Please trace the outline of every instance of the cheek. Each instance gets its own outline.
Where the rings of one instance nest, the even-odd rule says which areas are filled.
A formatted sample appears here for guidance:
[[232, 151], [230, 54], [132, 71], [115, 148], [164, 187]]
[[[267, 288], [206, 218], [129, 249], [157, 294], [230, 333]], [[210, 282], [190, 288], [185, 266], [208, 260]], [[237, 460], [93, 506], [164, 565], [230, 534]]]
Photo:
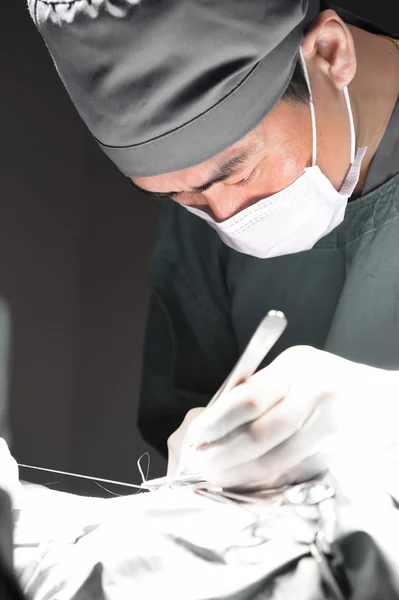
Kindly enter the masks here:
[[267, 192], [267, 195], [275, 194], [290, 185], [303, 174], [305, 167], [309, 165], [309, 150], [306, 146], [296, 143], [294, 139], [279, 145], [278, 150], [274, 153], [273, 160], [262, 169], [262, 181], [264, 184], [264, 188]]
[[304, 168], [311, 165], [312, 141], [310, 111], [308, 105], [293, 105], [282, 101], [275, 110], [275, 118], [270, 119], [267, 132], [268, 146], [262, 172], [262, 180], [266, 193], [270, 195], [282, 190], [291, 184], [304, 173]]

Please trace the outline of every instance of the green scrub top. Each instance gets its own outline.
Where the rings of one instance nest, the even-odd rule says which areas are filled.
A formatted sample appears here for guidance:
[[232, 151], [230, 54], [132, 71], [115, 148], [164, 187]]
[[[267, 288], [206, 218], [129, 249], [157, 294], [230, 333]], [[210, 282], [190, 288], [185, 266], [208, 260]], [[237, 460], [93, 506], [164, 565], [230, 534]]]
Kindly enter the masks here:
[[227, 247], [209, 225], [171, 200], [165, 201], [161, 211], [157, 241], [150, 263], [151, 296], [143, 361], [139, 427], [144, 438], [165, 456], [167, 438], [181, 423], [188, 409], [206, 405], [234, 365], [262, 317], [271, 309], [283, 310], [288, 320], [288, 327], [260, 368], [269, 363], [284, 350], [294, 345], [311, 345], [359, 363], [394, 370], [399, 369], [399, 101], [371, 166], [362, 196], [349, 202], [342, 224], [316, 244], [311, 250], [277, 258], [261, 259], [240, 253]]

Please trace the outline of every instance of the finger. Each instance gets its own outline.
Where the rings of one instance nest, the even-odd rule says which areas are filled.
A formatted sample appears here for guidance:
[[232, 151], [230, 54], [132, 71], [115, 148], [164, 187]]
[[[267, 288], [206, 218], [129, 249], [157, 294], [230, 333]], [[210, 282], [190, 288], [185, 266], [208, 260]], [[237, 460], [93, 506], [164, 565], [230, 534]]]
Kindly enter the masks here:
[[298, 431], [309, 416], [312, 407], [317, 401], [311, 398], [291, 394], [273, 406], [265, 413], [258, 418], [242, 426], [227, 436], [218, 441], [198, 448], [197, 453], [197, 465], [199, 469], [205, 468], [205, 464], [212, 465], [212, 469], [221, 471], [254, 461], [266, 454], [292, 436]]
[[324, 405], [328, 405], [328, 400], [322, 400], [322, 406], [318, 406], [316, 410], [310, 415], [303, 426], [282, 442], [261, 455], [243, 462], [239, 460], [228, 462], [228, 453], [218, 456], [202, 461], [198, 468], [205, 478], [215, 484], [224, 487], [245, 487], [256, 485], [262, 482], [269, 487], [276, 485], [276, 481], [281, 485], [295, 478], [296, 472], [301, 478], [300, 464], [310, 457], [319, 454], [323, 455], [330, 450], [336, 431], [329, 421]]
[[204, 409], [203, 407], [197, 407], [187, 412], [184, 419], [178, 429], [170, 435], [167, 441], [168, 454], [167, 477], [173, 477], [177, 470], [179, 463], [183, 446], [189, 425], [199, 416]]
[[285, 485], [294, 485], [308, 481], [309, 481], [322, 474], [328, 470], [329, 456], [329, 452], [326, 450], [322, 451], [320, 447], [318, 452], [307, 457], [295, 465], [291, 470], [287, 469], [284, 475], [275, 477], [275, 479], [271, 478], [269, 483], [273, 487], [281, 487]]
[[289, 390], [289, 378], [286, 373], [282, 374], [281, 362], [276, 361], [253, 376], [247, 381], [239, 385], [231, 391], [221, 396], [215, 404], [202, 413], [198, 419], [189, 427], [188, 436], [191, 442], [199, 445], [211, 443], [221, 439], [228, 435], [241, 426], [258, 418], [282, 399]]
[[295, 444], [291, 444], [291, 440], [286, 442], [274, 449], [273, 454], [268, 454], [253, 462], [220, 472], [212, 470], [206, 471], [203, 475], [209, 483], [228, 489], [235, 489], [256, 490], [276, 488], [284, 485], [302, 482], [310, 479], [328, 469], [331, 444], [331, 438], [326, 437], [323, 442], [313, 449], [307, 448], [301, 452], [295, 453]]
[[315, 445], [303, 445], [297, 450], [297, 443], [295, 436], [275, 449], [269, 454], [260, 459], [257, 466], [260, 477], [257, 481], [262, 483], [268, 487], [279, 487], [290, 484], [299, 483], [312, 479], [328, 469], [330, 459], [334, 442], [334, 437], [330, 432], [321, 439]]

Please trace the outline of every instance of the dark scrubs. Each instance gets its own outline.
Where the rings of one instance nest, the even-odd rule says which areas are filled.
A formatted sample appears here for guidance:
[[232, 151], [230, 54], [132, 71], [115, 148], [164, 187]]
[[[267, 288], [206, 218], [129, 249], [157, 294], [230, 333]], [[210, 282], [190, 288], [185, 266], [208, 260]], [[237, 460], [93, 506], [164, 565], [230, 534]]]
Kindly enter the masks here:
[[233, 366], [260, 320], [271, 309], [283, 310], [288, 319], [288, 328], [263, 364], [267, 364], [288, 347], [303, 344], [326, 350], [356, 362], [388, 369], [399, 370], [399, 100], [373, 161], [361, 197], [350, 200], [343, 223], [308, 251], [292, 255], [268, 259], [259, 259], [236, 252], [223, 244], [215, 231], [204, 222], [171, 200], [165, 201], [161, 214], [157, 241], [150, 263], [150, 280], [152, 289], [144, 355], [139, 426], [144, 438], [165, 456], [167, 438], [181, 423], [187, 411], [194, 407], [205, 406]]

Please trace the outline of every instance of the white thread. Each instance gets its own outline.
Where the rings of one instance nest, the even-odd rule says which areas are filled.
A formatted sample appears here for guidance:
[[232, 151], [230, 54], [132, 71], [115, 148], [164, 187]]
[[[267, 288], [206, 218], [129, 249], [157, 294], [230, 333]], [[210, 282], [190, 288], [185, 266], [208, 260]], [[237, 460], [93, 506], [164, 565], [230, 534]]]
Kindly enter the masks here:
[[[107, 489], [103, 486], [98, 483], [99, 481], [107, 483], [129, 487], [133, 487], [137, 489], [137, 493], [145, 488], [141, 485], [137, 485], [129, 483], [105, 479], [78, 474], [62, 471], [51, 469], [28, 465], [18, 463], [18, 467], [28, 468], [48, 472], [71, 476], [94, 481], [101, 489], [103, 489], [109, 493], [115, 495], [119, 495]], [[137, 466], [141, 476], [143, 485], [147, 481], [149, 473], [150, 465], [150, 456], [148, 452], [144, 452], [137, 461]], [[148, 456], [147, 472], [145, 476], [140, 463], [144, 456]]]
[[[96, 485], [108, 493], [114, 496], [116, 496], [120, 497], [120, 494], [115, 493], [117, 492], [112, 492], [112, 491], [107, 489], [106, 487], [101, 485], [101, 484], [96, 481], [97, 482], [94, 482]], [[137, 490], [136, 495], [138, 492]]]
[[138, 485], [130, 483], [106, 479], [84, 475], [68, 472], [29, 465], [18, 463], [19, 467], [54, 473], [64, 475], [76, 477], [84, 479], [91, 480], [96, 482], [99, 481], [105, 483], [113, 484], [128, 487], [132, 487], [138, 489], [143, 489], [141, 485]]
[[[146, 452], [142, 454], [137, 461], [137, 466], [139, 471], [142, 478], [142, 483], [145, 483], [148, 479], [149, 472], [150, 466], [150, 456], [148, 452]], [[140, 462], [143, 458], [144, 456], [148, 456], [147, 473], [145, 477], [142, 469]]]

